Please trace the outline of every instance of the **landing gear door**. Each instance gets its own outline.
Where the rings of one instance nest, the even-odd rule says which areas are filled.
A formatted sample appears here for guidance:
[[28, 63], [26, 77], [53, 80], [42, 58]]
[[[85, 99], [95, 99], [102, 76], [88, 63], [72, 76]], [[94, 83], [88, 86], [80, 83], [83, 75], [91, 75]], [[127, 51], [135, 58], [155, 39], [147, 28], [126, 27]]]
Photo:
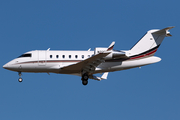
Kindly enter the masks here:
[[47, 61], [46, 56], [47, 51], [38, 51], [38, 65], [41, 66], [45, 66]]

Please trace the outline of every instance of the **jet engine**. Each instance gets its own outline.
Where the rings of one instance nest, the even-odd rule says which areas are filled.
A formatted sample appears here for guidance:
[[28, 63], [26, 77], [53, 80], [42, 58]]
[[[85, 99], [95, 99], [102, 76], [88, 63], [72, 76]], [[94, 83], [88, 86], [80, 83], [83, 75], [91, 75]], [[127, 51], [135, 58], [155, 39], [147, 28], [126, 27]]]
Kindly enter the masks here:
[[99, 48], [95, 48], [94, 53], [95, 55], [101, 53], [108, 52], [112, 52], [104, 58], [106, 59], [104, 60], [115, 59], [122, 59], [120, 58], [125, 59], [129, 57], [126, 55], [126, 52], [115, 50], [107, 51], [108, 48], [103, 48], [97, 47]]

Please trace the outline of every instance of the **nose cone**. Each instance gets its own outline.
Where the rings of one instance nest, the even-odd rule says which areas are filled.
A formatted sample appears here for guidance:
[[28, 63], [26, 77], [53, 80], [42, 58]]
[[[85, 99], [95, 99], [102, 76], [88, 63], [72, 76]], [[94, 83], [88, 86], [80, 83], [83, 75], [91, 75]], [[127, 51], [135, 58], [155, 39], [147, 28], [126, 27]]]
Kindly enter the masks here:
[[17, 70], [18, 66], [11, 64], [11, 62], [8, 62], [10, 63], [5, 63], [7, 64], [3, 65], [3, 68], [8, 70], [15, 71]]
[[3, 67], [4, 69], [8, 69], [8, 67], [9, 69], [8, 64], [7, 64], [3, 65]]
[[2, 66], [4, 67], [2, 68], [13, 71], [18, 71], [20, 67], [20, 65], [19, 64], [15, 64], [15, 60], [13, 60], [9, 62]]

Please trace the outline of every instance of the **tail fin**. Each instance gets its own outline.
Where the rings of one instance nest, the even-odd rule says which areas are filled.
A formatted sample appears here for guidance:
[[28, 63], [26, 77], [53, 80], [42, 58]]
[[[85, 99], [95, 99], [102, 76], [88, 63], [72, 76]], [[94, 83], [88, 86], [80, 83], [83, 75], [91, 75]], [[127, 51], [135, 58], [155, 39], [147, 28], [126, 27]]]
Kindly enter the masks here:
[[133, 47], [132, 48], [129, 52], [129, 57], [134, 58], [141, 56], [141, 57], [144, 56], [153, 56], [162, 42], [165, 37], [172, 36], [168, 30], [172, 29], [173, 28], [175, 27], [167, 27], [167, 28], [159, 30], [151, 30], [146, 33], [143, 38], [139, 40], [141, 41], [137, 41], [139, 42]]

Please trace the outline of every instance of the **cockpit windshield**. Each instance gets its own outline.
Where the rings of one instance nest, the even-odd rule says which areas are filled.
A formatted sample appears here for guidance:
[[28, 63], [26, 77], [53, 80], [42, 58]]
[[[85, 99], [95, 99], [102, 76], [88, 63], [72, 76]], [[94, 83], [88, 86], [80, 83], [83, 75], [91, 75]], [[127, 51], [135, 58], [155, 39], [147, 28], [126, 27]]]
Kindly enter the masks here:
[[31, 57], [32, 56], [31, 53], [25, 53], [27, 54], [23, 54], [17, 58], [26, 57]]

